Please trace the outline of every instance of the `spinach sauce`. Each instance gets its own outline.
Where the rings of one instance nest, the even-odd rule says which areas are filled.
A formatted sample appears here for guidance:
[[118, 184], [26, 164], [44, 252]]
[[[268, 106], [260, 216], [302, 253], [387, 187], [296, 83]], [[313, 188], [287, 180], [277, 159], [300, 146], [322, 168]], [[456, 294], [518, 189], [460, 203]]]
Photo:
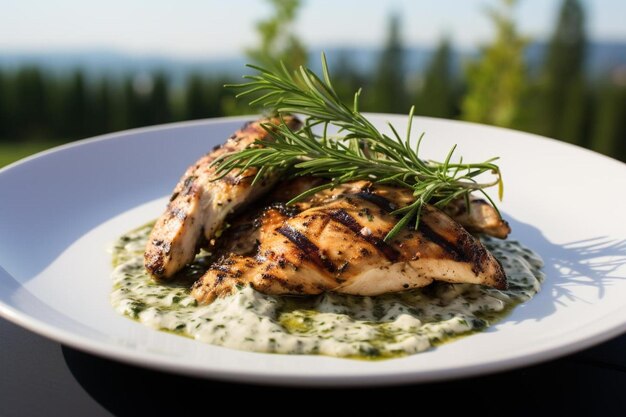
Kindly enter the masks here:
[[517, 305], [530, 299], [538, 292], [543, 278], [541, 257], [516, 241], [502, 241], [486, 237], [480, 239], [502, 264], [508, 277], [509, 289], [502, 291], [478, 285], [435, 283], [425, 288], [373, 297], [362, 297], [329, 293], [307, 297], [297, 297], [265, 295], [248, 287], [239, 288], [233, 295], [218, 299], [209, 305], [198, 305], [188, 288], [208, 267], [209, 255], [201, 252], [175, 283], [157, 283], [149, 277], [143, 265], [143, 253], [152, 225], [149, 224], [120, 237], [113, 246], [113, 289], [110, 300], [116, 311], [153, 328], [177, 333], [206, 343], [249, 351], [290, 354], [317, 354], [350, 358], [381, 359], [408, 355], [423, 351], [454, 338], [482, 330], [501, 319]]

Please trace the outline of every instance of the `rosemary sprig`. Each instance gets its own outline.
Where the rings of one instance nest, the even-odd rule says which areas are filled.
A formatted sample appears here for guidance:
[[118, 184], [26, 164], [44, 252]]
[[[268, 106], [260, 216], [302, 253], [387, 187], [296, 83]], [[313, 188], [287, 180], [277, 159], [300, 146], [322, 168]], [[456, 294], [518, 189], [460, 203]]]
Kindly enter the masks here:
[[[243, 90], [237, 97], [259, 92], [261, 96], [251, 101], [251, 105], [258, 104], [283, 116], [291, 113], [306, 116], [304, 127], [296, 131], [289, 128], [284, 122], [277, 126], [265, 126], [271, 140], [260, 140], [250, 147], [216, 160], [218, 179], [232, 170], [253, 167], [260, 168], [253, 184], [268, 173], [289, 170], [296, 175], [310, 175], [327, 178], [331, 182], [307, 191], [293, 199], [291, 203], [317, 192], [349, 181], [368, 180], [378, 183], [390, 183], [411, 189], [415, 198], [413, 203], [394, 212], [400, 219], [394, 228], [386, 235], [385, 240], [391, 239], [412, 221], [418, 227], [421, 210], [424, 204], [431, 203], [440, 208], [457, 198], [468, 198], [471, 192], [478, 191], [495, 205], [484, 189], [498, 184], [500, 200], [503, 192], [501, 173], [493, 158], [481, 163], [452, 162], [456, 144], [449, 152], [443, 162], [422, 159], [418, 154], [424, 134], [411, 146], [411, 136], [414, 107], [410, 110], [406, 135], [402, 138], [390, 123], [391, 136], [381, 132], [359, 112], [360, 90], [355, 93], [352, 108], [345, 105], [333, 89], [325, 56], [322, 54], [323, 79], [307, 68], [302, 67], [293, 74], [283, 65], [275, 72], [253, 65], [247, 66], [258, 71], [258, 75], [245, 76], [250, 82], [229, 86]], [[487, 171], [496, 176], [492, 181], [480, 183], [476, 178]], [[338, 127], [340, 136], [328, 134], [328, 126]], [[313, 128], [319, 125], [323, 127], [321, 134], [314, 133]]]

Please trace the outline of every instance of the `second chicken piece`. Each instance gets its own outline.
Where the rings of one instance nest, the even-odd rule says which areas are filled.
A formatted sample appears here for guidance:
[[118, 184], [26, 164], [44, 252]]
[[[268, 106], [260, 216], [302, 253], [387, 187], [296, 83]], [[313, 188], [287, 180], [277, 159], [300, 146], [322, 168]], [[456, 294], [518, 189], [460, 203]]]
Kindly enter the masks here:
[[257, 290], [269, 294], [317, 294], [327, 291], [358, 295], [376, 295], [427, 286], [435, 280], [456, 283], [482, 284], [502, 289], [506, 287], [506, 277], [500, 264], [481, 243], [447, 215], [430, 205], [423, 207], [418, 230], [406, 227], [391, 241], [385, 243], [384, 238], [398, 220], [391, 212], [411, 203], [413, 198], [410, 190], [358, 181], [320, 192], [293, 207], [275, 205], [264, 208], [246, 232], [242, 233], [235, 227], [224, 237], [230, 252], [213, 265], [194, 285], [192, 293], [200, 303], [210, 302], [216, 297], [230, 294], [239, 286], [250, 285]]

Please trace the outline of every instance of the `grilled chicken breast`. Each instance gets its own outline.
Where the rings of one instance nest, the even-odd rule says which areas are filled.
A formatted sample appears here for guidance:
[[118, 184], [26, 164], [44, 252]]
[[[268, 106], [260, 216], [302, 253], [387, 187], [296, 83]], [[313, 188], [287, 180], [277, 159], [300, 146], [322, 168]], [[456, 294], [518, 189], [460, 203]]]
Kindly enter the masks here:
[[[305, 176], [283, 181], [276, 185], [259, 203], [243, 212], [229, 218], [230, 228], [223, 238], [217, 241], [217, 246], [210, 249], [218, 255], [227, 255], [231, 253], [242, 255], [252, 255], [258, 245], [260, 229], [260, 213], [270, 207], [274, 207], [284, 213], [294, 215], [321, 202], [350, 191], [360, 193], [354, 186], [343, 186], [337, 190], [325, 190], [287, 208], [285, 204], [296, 196], [312, 188], [322, 184], [326, 181], [318, 177]], [[510, 228], [507, 222], [501, 218], [496, 209], [484, 200], [470, 197], [470, 212], [466, 208], [465, 199], [454, 200], [442, 210], [471, 233], [480, 233], [499, 238], [505, 239], [510, 232]], [[409, 192], [399, 196], [401, 205], [409, 204], [413, 199]]]
[[[506, 288], [506, 278], [499, 262], [473, 237], [461, 226], [441, 211], [431, 206], [423, 208], [419, 227], [417, 231], [407, 227], [388, 243], [382, 239], [398, 220], [391, 212], [413, 202], [410, 190], [358, 181], [318, 193], [291, 208], [279, 204], [265, 208], [246, 231], [238, 230], [236, 224], [230, 232], [229, 253], [213, 264], [204, 276], [193, 285], [192, 293], [199, 302], [206, 303], [217, 297], [231, 293], [237, 286], [249, 284], [261, 292], [272, 294], [317, 294], [327, 291], [359, 295], [375, 295], [426, 286], [434, 280], [480, 284], [501, 288]], [[245, 234], [255, 241], [254, 245], [237, 244]]]
[[[229, 138], [223, 145], [204, 156], [188, 168], [176, 186], [166, 210], [157, 221], [150, 235], [144, 255], [146, 268], [155, 278], [162, 279], [170, 278], [193, 259], [203, 239], [210, 240], [221, 227], [227, 215], [237, 208], [254, 200], [268, 189], [274, 182], [270, 179], [254, 187], [249, 186], [257, 171], [254, 167], [241, 172], [232, 172], [217, 181], [212, 181], [216, 176], [215, 167], [211, 167], [211, 163], [219, 157], [246, 148], [255, 141], [266, 137], [267, 133], [262, 124], [280, 124], [280, 119], [270, 118], [248, 123]], [[284, 120], [293, 129], [297, 129], [301, 122], [293, 116]]]
[[[470, 206], [468, 210], [464, 197], [454, 200], [442, 209], [445, 213], [471, 233], [480, 233], [505, 240], [511, 230], [509, 224], [503, 219], [495, 208], [483, 199], [470, 196]], [[305, 176], [283, 182], [269, 193], [264, 204], [267, 205], [274, 203], [285, 203], [305, 191], [322, 184], [326, 180], [316, 177]], [[337, 192], [327, 190], [294, 205], [301, 211], [332, 196], [337, 194]], [[402, 200], [397, 202], [401, 206], [409, 204], [414, 200], [409, 192], [397, 197]], [[338, 192], [342, 193], [341, 188]]]

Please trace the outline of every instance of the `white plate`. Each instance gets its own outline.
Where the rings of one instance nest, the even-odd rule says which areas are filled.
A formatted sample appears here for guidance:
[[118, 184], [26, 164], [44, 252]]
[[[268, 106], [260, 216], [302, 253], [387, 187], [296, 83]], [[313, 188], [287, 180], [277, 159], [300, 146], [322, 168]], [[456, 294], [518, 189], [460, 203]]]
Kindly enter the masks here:
[[[106, 248], [117, 236], [156, 217], [164, 207], [167, 196], [188, 164], [222, 141], [242, 124], [242, 117], [162, 126], [119, 133], [60, 147], [0, 170], [0, 314], [12, 321], [55, 340], [92, 353], [140, 365], [197, 376], [252, 382], [312, 385], [364, 385], [437, 380], [480, 374], [527, 365], [573, 352], [618, 335], [626, 329], [626, 223], [622, 215], [626, 202], [626, 165], [593, 152], [529, 134], [461, 122], [418, 118], [414, 124], [415, 131], [427, 131], [423, 154], [436, 159], [443, 158], [454, 142], [467, 160], [479, 161], [500, 154], [506, 189], [501, 208], [514, 229], [512, 236], [539, 252], [545, 258], [547, 279], [540, 294], [489, 330], [407, 358], [370, 362], [315, 356], [272, 355], [231, 350], [156, 331], [116, 314], [109, 305], [110, 261]], [[370, 115], [370, 119], [380, 127], [388, 119], [400, 128], [407, 122], [403, 116]]]

